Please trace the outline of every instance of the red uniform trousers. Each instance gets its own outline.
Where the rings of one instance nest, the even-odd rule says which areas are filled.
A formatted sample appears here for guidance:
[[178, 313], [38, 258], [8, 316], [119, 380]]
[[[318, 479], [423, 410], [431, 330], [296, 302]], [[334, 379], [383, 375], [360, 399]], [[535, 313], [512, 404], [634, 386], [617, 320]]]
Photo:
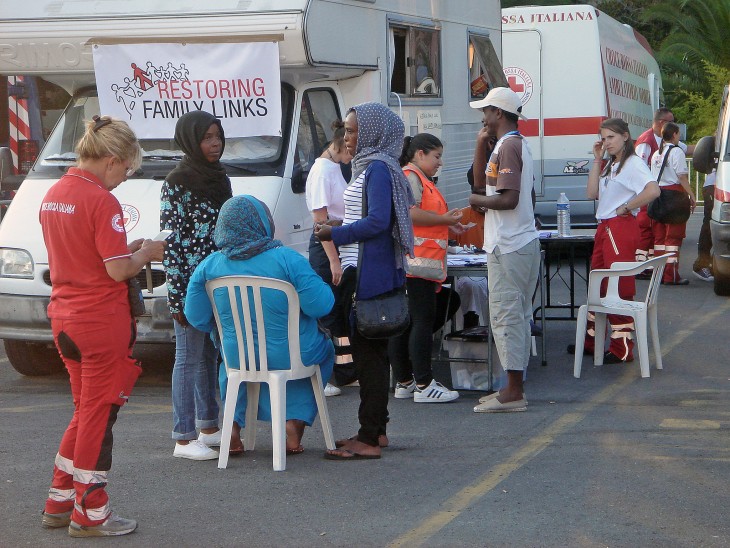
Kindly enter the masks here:
[[48, 513], [62, 513], [73, 509], [72, 520], [80, 525], [89, 526], [101, 523], [108, 517], [110, 510], [106, 490], [107, 474], [111, 467], [113, 438], [112, 431], [120, 407], [126, 400], [142, 369], [130, 356], [136, 336], [136, 326], [128, 307], [120, 307], [114, 314], [75, 319], [51, 319], [54, 340], [68, 370], [74, 405], [74, 414], [61, 441], [55, 462], [52, 482], [44, 510]]
[[654, 220], [649, 217], [647, 211], [647, 206], [642, 206], [639, 211], [636, 218], [638, 222], [639, 232], [639, 238], [635, 253], [634, 261], [645, 261], [652, 258], [655, 254], [655, 239], [653, 229]]
[[[635, 260], [635, 251], [639, 235], [638, 222], [632, 214], [601, 221], [596, 232], [594, 248], [591, 260], [591, 269], [608, 268], [615, 262], [629, 262]], [[629, 316], [609, 314], [607, 318], [611, 328], [609, 351], [620, 359], [628, 361], [633, 360], [633, 346], [632, 333], [634, 329], [633, 319]], [[620, 298], [632, 301], [635, 294], [635, 280], [633, 276], [626, 276], [619, 279], [618, 289]], [[587, 330], [585, 341], [585, 351], [593, 353], [595, 346], [595, 316], [591, 313], [588, 317]], [[604, 281], [600, 294], [605, 295], [607, 283]]]
[[[681, 244], [686, 235], [686, 223], [678, 224], [664, 224], [652, 219], [652, 229], [654, 237], [654, 242], [655, 256], [659, 256], [671, 252], [675, 253], [675, 257], [670, 257], [667, 261], [663, 276], [663, 282], [676, 282], [680, 279], [678, 265]], [[670, 190], [684, 193], [686, 192], [679, 183], [674, 185], [660, 187], [664, 190]]]

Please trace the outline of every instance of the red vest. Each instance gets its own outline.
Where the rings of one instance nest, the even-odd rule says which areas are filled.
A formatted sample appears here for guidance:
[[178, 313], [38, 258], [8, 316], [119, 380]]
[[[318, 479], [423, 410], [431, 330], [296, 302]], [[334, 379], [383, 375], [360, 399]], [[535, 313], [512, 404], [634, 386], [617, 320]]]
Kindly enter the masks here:
[[[448, 227], [444, 225], [434, 226], [414, 226], [414, 258], [407, 257], [407, 276], [421, 278], [441, 282], [446, 278], [447, 267], [446, 262], [446, 254], [448, 242]], [[420, 208], [440, 215], [449, 211], [445, 200], [434, 184], [430, 181], [419, 171], [407, 166], [403, 168], [405, 174], [414, 173], [419, 177], [423, 187], [421, 204]]]
[[642, 133], [636, 140], [634, 144], [635, 147], [640, 144], [646, 144], [650, 147], [650, 151], [649, 156], [646, 161], [649, 166], [650, 160], [654, 153], [658, 150], [659, 146], [654, 133], [653, 128], [649, 128], [649, 129]]

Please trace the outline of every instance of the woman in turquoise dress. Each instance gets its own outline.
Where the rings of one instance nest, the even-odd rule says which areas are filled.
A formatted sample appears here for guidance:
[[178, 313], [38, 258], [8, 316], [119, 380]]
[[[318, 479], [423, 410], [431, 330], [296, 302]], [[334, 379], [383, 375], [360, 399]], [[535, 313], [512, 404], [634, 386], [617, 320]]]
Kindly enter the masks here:
[[[299, 295], [300, 305], [300, 342], [302, 362], [306, 365], [319, 364], [324, 382], [329, 381], [334, 363], [334, 347], [329, 337], [318, 328], [317, 319], [328, 314], [334, 303], [334, 296], [330, 288], [312, 268], [306, 258], [273, 238], [274, 224], [267, 206], [252, 196], [243, 195], [230, 198], [221, 209], [215, 234], [215, 243], [218, 249], [198, 265], [189, 283], [184, 314], [195, 328], [212, 334], [218, 345], [213, 309], [205, 288], [206, 281], [224, 276], [235, 275], [261, 276], [283, 280], [292, 284]], [[266, 339], [269, 368], [274, 369], [289, 369], [288, 340], [288, 304], [285, 294], [274, 290], [263, 290], [262, 295], [264, 314], [266, 321]], [[287, 454], [302, 453], [301, 439], [305, 425], [311, 425], [318, 413], [310, 378], [287, 382], [286, 414], [287, 424]], [[227, 298], [215, 298], [224, 332], [224, 350], [230, 361], [229, 367], [238, 368], [238, 351], [230, 307]], [[245, 426], [246, 392], [245, 386], [240, 387], [234, 422], [234, 436], [240, 439], [240, 429]], [[268, 386], [263, 383], [260, 394], [258, 416], [259, 420], [271, 420]], [[221, 367], [219, 378], [222, 398], [226, 395], [227, 379], [225, 368]]]

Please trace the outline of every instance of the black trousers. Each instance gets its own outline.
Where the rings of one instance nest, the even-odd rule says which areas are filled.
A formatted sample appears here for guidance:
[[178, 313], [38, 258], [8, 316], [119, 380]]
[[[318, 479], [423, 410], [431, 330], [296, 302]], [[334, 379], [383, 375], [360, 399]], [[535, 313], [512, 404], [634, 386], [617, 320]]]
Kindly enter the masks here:
[[352, 352], [350, 345], [342, 338], [349, 336], [346, 325], [343, 321], [342, 304], [342, 297], [340, 287], [333, 285], [329, 260], [321, 243], [311, 234], [309, 246], [309, 262], [312, 267], [332, 290], [335, 298], [335, 304], [331, 312], [319, 320], [320, 324], [332, 333], [336, 354], [336, 360], [331, 381], [338, 386], [342, 386], [357, 380], [355, 363], [351, 358]]
[[388, 339], [368, 339], [364, 337], [357, 331], [352, 314], [352, 298], [356, 285], [356, 268], [348, 268], [344, 271], [342, 281], [340, 285], [343, 320], [350, 329], [350, 338], [353, 357], [360, 386], [360, 404], [358, 412], [360, 427], [357, 437], [359, 441], [372, 446], [378, 446], [378, 436], [386, 433], [386, 425], [388, 421], [388, 404], [390, 377], [390, 366], [388, 356]]
[[706, 267], [712, 267], [712, 246], [710, 224], [711, 217], [714, 204], [714, 197], [715, 185], [710, 185], [703, 188], [703, 198], [704, 202], [703, 211], [703, 220], [698, 241], [698, 255], [693, 267], [694, 271]]

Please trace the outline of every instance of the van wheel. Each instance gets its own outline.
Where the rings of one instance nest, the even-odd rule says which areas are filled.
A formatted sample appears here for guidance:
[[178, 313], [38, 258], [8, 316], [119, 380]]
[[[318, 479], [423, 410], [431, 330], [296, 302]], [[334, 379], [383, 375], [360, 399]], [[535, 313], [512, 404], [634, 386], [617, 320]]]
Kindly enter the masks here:
[[721, 296], [730, 296], [730, 277], [724, 276], [719, 274], [716, 270], [714, 273], [714, 291], [716, 295]]
[[4, 340], [4, 344], [5, 352], [10, 363], [16, 371], [23, 375], [30, 376], [42, 376], [56, 374], [64, 370], [64, 365], [54, 345], [41, 343], [33, 343], [24, 341], [12, 340]]

